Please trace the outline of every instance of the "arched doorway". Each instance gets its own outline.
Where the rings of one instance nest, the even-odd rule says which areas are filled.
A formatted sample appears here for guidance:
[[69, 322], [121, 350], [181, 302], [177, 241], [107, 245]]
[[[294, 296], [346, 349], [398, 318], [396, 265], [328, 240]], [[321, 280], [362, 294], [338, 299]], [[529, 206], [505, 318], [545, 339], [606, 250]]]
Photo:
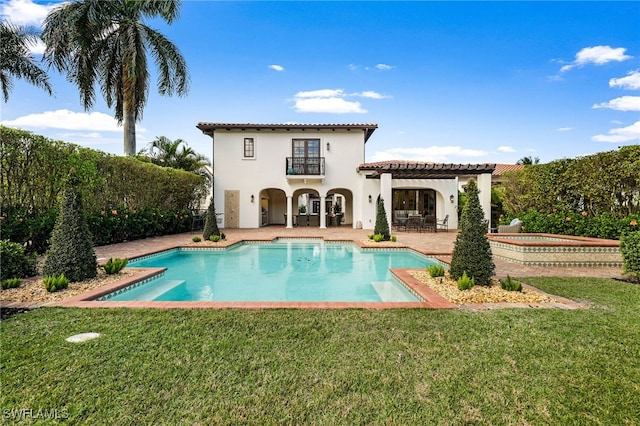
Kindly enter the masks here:
[[274, 188], [267, 188], [260, 191], [259, 196], [259, 213], [260, 217], [259, 224], [260, 227], [271, 225], [281, 225], [286, 224], [286, 210], [287, 206], [286, 195], [282, 189]]
[[354, 207], [353, 202], [353, 194], [351, 190], [344, 188], [334, 188], [327, 191], [326, 202], [327, 206], [326, 210], [328, 214], [327, 222], [327, 226], [332, 226], [351, 225], [353, 222], [353, 211]]

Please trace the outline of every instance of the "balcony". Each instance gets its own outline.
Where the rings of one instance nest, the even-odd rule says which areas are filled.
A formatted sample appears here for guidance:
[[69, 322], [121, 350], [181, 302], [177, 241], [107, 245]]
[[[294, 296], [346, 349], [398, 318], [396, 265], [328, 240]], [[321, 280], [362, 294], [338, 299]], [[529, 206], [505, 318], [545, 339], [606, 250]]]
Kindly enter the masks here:
[[286, 173], [287, 179], [302, 179], [306, 181], [308, 179], [324, 179], [325, 175], [325, 157], [286, 157]]

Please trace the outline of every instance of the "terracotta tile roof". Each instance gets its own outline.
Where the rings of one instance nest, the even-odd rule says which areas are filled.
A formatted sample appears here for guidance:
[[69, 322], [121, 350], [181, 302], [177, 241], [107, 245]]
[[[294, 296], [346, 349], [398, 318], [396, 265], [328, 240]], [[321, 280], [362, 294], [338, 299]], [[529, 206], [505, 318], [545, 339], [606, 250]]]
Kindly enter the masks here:
[[221, 130], [229, 131], [233, 129], [238, 129], [243, 130], [248, 129], [260, 131], [261, 130], [270, 130], [274, 131], [279, 130], [334, 130], [340, 129], [350, 131], [351, 129], [364, 131], [366, 142], [378, 127], [377, 123], [371, 123], [315, 124], [285, 123], [277, 124], [241, 123], [226, 123], [204, 122], [200, 122], [195, 126], [206, 134], [211, 136], [214, 131]]
[[496, 164], [496, 166], [493, 172], [493, 176], [499, 176], [506, 172], [515, 170], [519, 170], [525, 167], [523, 166], [525, 165], [517, 164]]
[[463, 176], [474, 175], [493, 172], [496, 165], [488, 163], [480, 164], [454, 164], [407, 161], [408, 160], [394, 160], [392, 161], [386, 161], [370, 163], [365, 163], [358, 166], [358, 171], [374, 171], [368, 176], [374, 178], [383, 173], [391, 173], [394, 178], [434, 178], [445, 179], [452, 178], [456, 176]]

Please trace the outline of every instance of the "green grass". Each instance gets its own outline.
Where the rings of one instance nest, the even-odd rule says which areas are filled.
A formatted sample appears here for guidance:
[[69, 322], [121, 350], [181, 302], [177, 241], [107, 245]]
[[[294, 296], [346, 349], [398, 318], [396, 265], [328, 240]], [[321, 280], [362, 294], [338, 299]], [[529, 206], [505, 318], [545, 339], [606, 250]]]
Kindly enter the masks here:
[[[218, 310], [103, 310], [48, 308], [12, 317], [0, 325], [2, 349], [1, 402], [5, 422], [13, 422], [8, 410], [32, 409], [65, 410], [65, 423], [112, 424], [420, 424], [634, 425], [640, 422], [640, 287], [610, 280], [538, 278], [523, 280], [547, 291], [593, 303], [596, 307], [584, 311], [506, 309], [477, 313], [458, 311], [404, 310], [373, 311], [361, 310], [325, 311], [272, 310], [256, 311]], [[88, 331], [103, 333], [101, 338], [79, 344], [65, 343], [66, 336]]]

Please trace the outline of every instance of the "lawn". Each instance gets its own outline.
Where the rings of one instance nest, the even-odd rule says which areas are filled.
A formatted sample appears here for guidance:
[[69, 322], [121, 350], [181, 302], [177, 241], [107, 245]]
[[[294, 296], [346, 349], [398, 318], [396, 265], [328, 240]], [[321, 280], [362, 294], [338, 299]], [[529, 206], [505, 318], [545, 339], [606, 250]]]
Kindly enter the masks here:
[[[309, 310], [103, 310], [48, 308], [14, 316], [0, 324], [2, 345], [1, 402], [4, 422], [32, 421], [31, 416], [58, 414], [60, 423], [117, 424], [418, 424], [442, 424], [627, 425], [640, 424], [640, 286], [604, 279], [530, 278], [525, 281], [548, 292], [593, 303], [589, 310], [529, 309], [506, 309], [482, 312], [419, 310]], [[66, 336], [89, 331], [103, 333], [101, 338], [78, 344], [66, 343]]]

